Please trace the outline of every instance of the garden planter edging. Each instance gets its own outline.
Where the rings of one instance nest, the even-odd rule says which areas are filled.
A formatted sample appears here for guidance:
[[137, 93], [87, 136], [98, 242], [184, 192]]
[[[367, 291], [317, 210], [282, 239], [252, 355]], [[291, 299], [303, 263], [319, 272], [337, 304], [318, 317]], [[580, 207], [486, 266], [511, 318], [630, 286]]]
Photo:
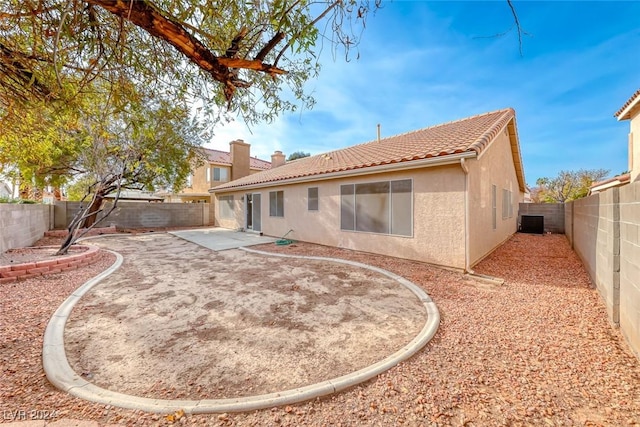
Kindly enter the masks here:
[[[83, 245], [75, 245], [69, 249], [70, 254], [61, 256], [55, 259], [49, 259], [40, 261], [16, 264], [5, 266], [0, 266], [0, 284], [31, 278], [43, 275], [51, 274], [76, 269], [82, 266], [90, 264], [94, 262], [98, 254], [99, 248], [95, 246]], [[37, 249], [45, 249], [58, 248], [53, 246], [37, 247]], [[73, 254], [80, 249], [84, 251]]]

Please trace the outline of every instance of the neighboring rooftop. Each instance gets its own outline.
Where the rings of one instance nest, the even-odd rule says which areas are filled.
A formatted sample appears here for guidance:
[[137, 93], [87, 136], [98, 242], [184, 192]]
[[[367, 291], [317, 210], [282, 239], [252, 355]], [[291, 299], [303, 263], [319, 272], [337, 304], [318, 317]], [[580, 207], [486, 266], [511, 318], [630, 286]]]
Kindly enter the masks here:
[[590, 187], [590, 194], [594, 194], [605, 190], [609, 188], [618, 187], [626, 184], [630, 182], [631, 174], [629, 173], [625, 173], [602, 181], [594, 182]]
[[515, 125], [515, 110], [508, 108], [418, 130], [369, 142], [330, 152], [300, 159], [294, 162], [217, 186], [216, 190], [226, 189], [274, 182], [335, 172], [346, 171], [370, 167], [445, 156], [467, 152], [479, 153], [510, 123], [509, 133], [512, 140], [512, 149], [521, 188], [525, 186], [521, 157], [518, 146]]
[[619, 120], [623, 120], [630, 119], [632, 115], [639, 111], [640, 111], [640, 89], [638, 89], [614, 115]]
[[[218, 164], [222, 164], [231, 166], [232, 165], [230, 152], [227, 152], [213, 149], [203, 148], [204, 151], [207, 156], [209, 162]], [[250, 168], [253, 169], [267, 170], [271, 168], [271, 162], [259, 159], [256, 157], [250, 157]]]

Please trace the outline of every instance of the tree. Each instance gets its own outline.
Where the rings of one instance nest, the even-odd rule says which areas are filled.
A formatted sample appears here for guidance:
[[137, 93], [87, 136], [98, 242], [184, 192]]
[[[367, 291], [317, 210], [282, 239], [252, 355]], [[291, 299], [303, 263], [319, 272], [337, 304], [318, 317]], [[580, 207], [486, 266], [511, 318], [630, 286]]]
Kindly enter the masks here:
[[577, 171], [561, 171], [556, 178], [539, 178], [536, 182], [538, 189], [538, 196], [542, 202], [549, 203], [562, 203], [584, 197], [588, 195], [589, 189], [592, 184], [603, 179], [609, 174], [609, 170], [597, 169], [587, 170], [581, 169]]
[[[154, 189], [158, 187], [181, 188], [201, 153], [199, 148], [202, 143], [201, 125], [192, 118], [188, 105], [169, 103], [161, 98], [138, 96], [134, 87], [128, 87], [126, 96], [127, 102], [123, 105], [113, 101], [121, 96], [116, 92], [107, 90], [84, 97], [70, 108], [51, 101], [31, 110], [21, 110], [19, 115], [10, 114], [2, 118], [0, 125], [7, 130], [0, 135], [0, 164], [19, 169], [24, 178], [40, 185], [62, 185], [73, 181], [85, 186], [82, 208], [69, 227], [69, 238], [61, 247], [61, 254], [79, 237], [76, 232], [80, 228], [89, 228], [95, 225], [106, 195], [125, 189]], [[117, 205], [117, 198], [112, 207]]]
[[287, 161], [291, 161], [310, 156], [310, 153], [306, 153], [302, 151], [296, 151], [292, 153], [291, 153], [287, 159]]
[[226, 106], [229, 112], [240, 114], [248, 123], [273, 119], [279, 112], [296, 109], [299, 102], [306, 107], [313, 104], [312, 98], [304, 93], [304, 83], [318, 72], [317, 53], [327, 42], [333, 49], [341, 45], [347, 52], [357, 44], [368, 13], [379, 6], [379, 0], [253, 0], [249, 1], [227, 0], [135, 0], [38, 0], [16, 1], [4, 1], [0, 7], [0, 108], [10, 110], [18, 103], [35, 100], [67, 99], [90, 90], [92, 81], [101, 80], [114, 84], [135, 81], [138, 88], [147, 88], [150, 92], [161, 93], [168, 99], [197, 100], [202, 113], [215, 121], [221, 118], [221, 106]]

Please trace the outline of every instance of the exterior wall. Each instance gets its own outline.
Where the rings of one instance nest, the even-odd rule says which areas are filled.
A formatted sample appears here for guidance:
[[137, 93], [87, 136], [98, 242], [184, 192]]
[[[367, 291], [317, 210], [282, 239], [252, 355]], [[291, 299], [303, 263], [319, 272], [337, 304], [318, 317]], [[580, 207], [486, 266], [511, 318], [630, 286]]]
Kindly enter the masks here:
[[[220, 181], [213, 181], [213, 169], [214, 167], [228, 170], [227, 171], [227, 177], [231, 177], [231, 167], [227, 165], [221, 165], [211, 163], [198, 167], [193, 173], [192, 186], [184, 189], [180, 194], [208, 194], [209, 189], [224, 182], [228, 182], [230, 180]], [[207, 180], [207, 169], [211, 168], [210, 176], [211, 180]]]
[[[478, 159], [467, 161], [469, 172], [468, 180], [469, 190], [469, 264], [473, 266], [517, 231], [517, 207], [519, 202], [523, 201], [524, 193], [520, 191], [512, 154], [509, 136], [505, 128], [490, 144], [482, 153]], [[502, 192], [503, 188], [512, 192], [512, 216], [503, 219], [502, 215], [503, 201]], [[496, 185], [496, 230], [493, 229], [492, 196], [492, 185]]]
[[[119, 228], [135, 228], [170, 227], [190, 227], [210, 225], [210, 204], [206, 203], [195, 204], [191, 203], [175, 203], [119, 202], [117, 208], [104, 221], [101, 225], [107, 226], [113, 224]], [[78, 211], [80, 202], [56, 202], [55, 210], [56, 214], [55, 228], [66, 228]], [[106, 204], [105, 211], [109, 210], [109, 204]]]
[[[249, 192], [261, 194], [262, 205], [261, 214], [263, 234], [280, 237], [293, 230], [287, 237], [297, 240], [415, 260], [464, 269], [465, 255], [464, 226], [464, 175], [459, 165], [453, 165], [320, 181], [253, 190], [219, 193], [223, 195], [234, 194], [236, 219], [232, 220], [217, 219], [217, 225], [227, 228], [240, 228], [245, 226], [245, 209], [242, 197]], [[413, 178], [413, 237], [407, 237], [340, 230], [340, 185], [402, 179]], [[284, 217], [269, 217], [269, 191], [284, 190]], [[307, 210], [307, 191], [308, 187], [319, 187], [319, 211]]]
[[53, 225], [53, 206], [49, 205], [35, 204], [31, 205], [25, 204], [6, 204], [0, 204], [0, 254], [10, 249], [30, 246], [38, 240], [43, 237], [45, 232], [51, 229]]
[[640, 112], [631, 119], [629, 139], [629, 169], [631, 172], [631, 182], [635, 182], [640, 181]]
[[544, 217], [544, 231], [553, 233], [564, 234], [565, 232], [565, 205], [561, 203], [520, 203], [518, 211], [518, 224], [521, 224], [521, 217], [524, 215], [536, 215]]
[[640, 181], [617, 188], [613, 188], [586, 198], [567, 203], [565, 209], [567, 237], [575, 250], [582, 260], [592, 280], [605, 303], [610, 321], [619, 327], [636, 356], [640, 357]]

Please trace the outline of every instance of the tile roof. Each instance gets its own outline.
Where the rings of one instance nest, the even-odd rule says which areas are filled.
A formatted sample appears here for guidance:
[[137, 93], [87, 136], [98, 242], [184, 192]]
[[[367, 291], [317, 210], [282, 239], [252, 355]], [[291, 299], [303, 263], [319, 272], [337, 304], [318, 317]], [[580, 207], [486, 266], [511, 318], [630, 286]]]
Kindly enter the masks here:
[[[510, 121], [515, 120], [515, 110], [508, 108], [418, 130], [369, 142], [330, 152], [300, 159], [275, 168], [220, 185], [215, 190], [228, 189], [252, 185], [264, 184], [296, 178], [307, 177], [335, 172], [354, 170], [370, 167], [438, 157], [467, 152], [480, 153]], [[516, 160], [521, 163], [519, 151]], [[522, 183], [524, 187], [524, 180], [522, 176]]]
[[[218, 164], [222, 164], [231, 166], [231, 156], [229, 152], [205, 148], [202, 148], [209, 162]], [[267, 170], [271, 168], [271, 162], [259, 159], [255, 157], [250, 157], [250, 169], [256, 169]]]
[[638, 89], [613, 116], [617, 117], [619, 121], [620, 120], [628, 118], [626, 114], [625, 115], [621, 117], [621, 116], [625, 110], [629, 109], [632, 105], [638, 103], [639, 100], [640, 102], [640, 89]]

